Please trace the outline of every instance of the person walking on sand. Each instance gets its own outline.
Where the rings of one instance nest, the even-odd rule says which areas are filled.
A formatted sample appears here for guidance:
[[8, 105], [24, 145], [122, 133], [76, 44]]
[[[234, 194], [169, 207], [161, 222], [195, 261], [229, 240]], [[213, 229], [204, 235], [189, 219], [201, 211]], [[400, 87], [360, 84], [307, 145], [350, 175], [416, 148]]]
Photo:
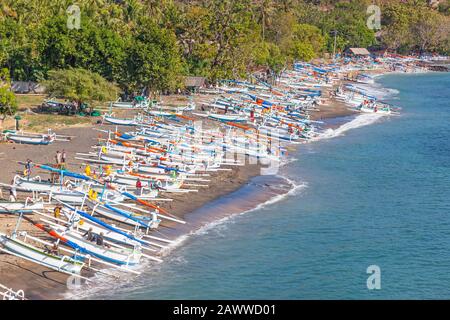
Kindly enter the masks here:
[[62, 164], [61, 163], [62, 158], [61, 160], [62, 155], [60, 151], [58, 150], [56, 153], [55, 158], [56, 164], [58, 165]]
[[57, 205], [54, 209], [54, 217], [55, 219], [59, 219], [60, 217], [62, 208], [61, 205]]
[[142, 195], [142, 183], [139, 177], [136, 182], [136, 189], [137, 189], [136, 191], [138, 195]]
[[91, 174], [91, 169], [89, 164], [87, 164], [84, 171], [85, 171], [85, 175], [89, 177]]
[[65, 169], [67, 157], [67, 154], [65, 150], [63, 149], [61, 156], [61, 159], [62, 169]]
[[250, 112], [250, 121], [253, 122], [255, 121], [255, 110], [253, 107]]
[[11, 185], [10, 192], [10, 196], [9, 198], [10, 202], [16, 202], [17, 200], [17, 192], [16, 188], [14, 184], [14, 180], [12, 180], [11, 183], [12, 187]]
[[25, 166], [24, 175], [25, 176], [27, 177], [27, 181], [28, 180], [30, 179], [31, 171], [31, 165], [32, 163], [30, 159], [27, 159]]

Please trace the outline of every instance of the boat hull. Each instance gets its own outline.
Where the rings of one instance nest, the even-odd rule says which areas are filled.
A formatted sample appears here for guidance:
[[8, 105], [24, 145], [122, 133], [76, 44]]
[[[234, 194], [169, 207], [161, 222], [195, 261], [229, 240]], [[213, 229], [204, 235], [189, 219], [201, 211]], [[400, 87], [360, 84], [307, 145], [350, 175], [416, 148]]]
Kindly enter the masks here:
[[59, 257], [45, 253], [32, 246], [25, 243], [19, 240], [11, 238], [5, 235], [0, 234], [0, 244], [6, 249], [20, 256], [23, 256], [37, 263], [44, 265], [53, 269], [61, 270], [68, 273], [79, 274], [85, 263], [75, 261], [68, 257]]

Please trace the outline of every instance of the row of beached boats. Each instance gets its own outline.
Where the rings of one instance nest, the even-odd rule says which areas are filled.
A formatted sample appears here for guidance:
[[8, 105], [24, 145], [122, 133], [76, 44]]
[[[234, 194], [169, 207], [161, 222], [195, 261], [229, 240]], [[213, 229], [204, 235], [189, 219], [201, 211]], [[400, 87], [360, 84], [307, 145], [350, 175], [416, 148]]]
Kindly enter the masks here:
[[[102, 132], [107, 135], [88, 151], [76, 154], [76, 159], [85, 165], [85, 172], [81, 173], [42, 164], [32, 164], [51, 175], [52, 179], [46, 180], [36, 176], [15, 176], [11, 185], [3, 185], [29, 197], [25, 202], [4, 202], [0, 204], [0, 212], [18, 215], [18, 222], [13, 234], [0, 234], [1, 250], [60, 272], [77, 276], [88, 281], [82, 274], [83, 269], [102, 270], [106, 268], [114, 268], [127, 272], [138, 273], [135, 267], [144, 260], [161, 261], [160, 252], [171, 244], [171, 240], [153, 231], [160, 228], [161, 223], [186, 223], [162, 208], [160, 204], [170, 200], [170, 194], [196, 192], [207, 185], [211, 173], [244, 165], [246, 157], [279, 162], [286, 151], [286, 144], [308, 140], [314, 133], [313, 122], [309, 120], [309, 108], [314, 108], [315, 94], [307, 95], [282, 93], [265, 86], [254, 88], [249, 83], [241, 82], [233, 85], [233, 93], [221, 96], [210, 103], [207, 111], [197, 113], [193, 104], [185, 108], [170, 109], [152, 104], [152, 108], [145, 107], [145, 100], [139, 106], [140, 113], [132, 119], [117, 118], [110, 114], [104, 115], [104, 123], [112, 125]], [[19, 229], [24, 219], [51, 237], [52, 241], [41, 239]], [[205, 128], [196, 123], [195, 119], [207, 119], [217, 125]], [[59, 208], [58, 216], [53, 215], [55, 208]], [[56, 242], [59, 249], [52, 250]]]
[[[111, 108], [133, 109], [138, 112], [134, 118], [118, 118], [111, 112], [103, 116], [103, 123], [109, 125], [106, 129], [98, 129], [103, 135], [91, 149], [76, 154], [76, 160], [85, 167], [84, 172], [76, 172], [49, 165], [33, 163], [32, 165], [47, 173], [52, 178], [46, 180], [38, 176], [15, 176], [12, 183], [3, 187], [23, 194], [24, 201], [0, 202], [0, 214], [17, 215], [17, 226], [11, 234], [0, 234], [0, 250], [51, 269], [91, 281], [83, 275], [83, 270], [109, 273], [110, 268], [139, 274], [136, 268], [143, 260], [161, 262], [160, 253], [173, 242], [161, 233], [165, 225], [186, 223], [163, 208], [164, 203], [172, 201], [171, 194], [196, 192], [209, 186], [211, 174], [244, 165], [251, 158], [263, 165], [278, 164], [287, 153], [289, 145], [308, 141], [316, 136], [321, 122], [310, 119], [310, 113], [329, 103], [330, 98], [324, 95], [324, 91], [336, 86], [348, 66], [335, 64], [319, 66], [305, 63], [296, 63], [293, 69], [282, 72], [276, 86], [256, 78], [252, 81], [228, 81], [214, 89], [218, 92], [208, 101], [198, 106], [191, 102], [185, 107], [167, 107], [140, 97], [132, 102], [113, 102]], [[336, 92], [335, 98], [353, 105], [361, 100], [355, 88]], [[49, 237], [39, 238], [19, 229], [24, 219]], [[347, 100], [350, 91], [356, 95]]]
[[349, 105], [349, 109], [363, 113], [373, 113], [387, 115], [393, 114], [397, 114], [400, 109], [382, 101], [379, 101], [376, 97], [372, 95], [364, 88], [352, 84], [348, 84], [343, 86], [338, 87], [333, 94], [336, 99], [341, 101]]

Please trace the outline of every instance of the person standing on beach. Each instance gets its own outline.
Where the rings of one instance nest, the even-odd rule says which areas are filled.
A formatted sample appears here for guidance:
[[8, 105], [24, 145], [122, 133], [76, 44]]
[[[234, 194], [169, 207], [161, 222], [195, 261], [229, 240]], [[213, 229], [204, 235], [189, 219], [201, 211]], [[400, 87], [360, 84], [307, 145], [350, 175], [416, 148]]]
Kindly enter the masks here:
[[63, 149], [61, 156], [61, 165], [62, 169], [65, 169], [67, 157], [66, 151]]
[[136, 182], [136, 189], [138, 190], [136, 190], [138, 195], [142, 195], [142, 184], [140, 178], [138, 178]]
[[14, 184], [14, 180], [12, 180], [11, 183], [12, 187], [11, 185], [10, 192], [10, 202], [16, 202], [17, 198], [17, 192], [16, 188]]
[[31, 171], [31, 165], [32, 163], [30, 159], [27, 159], [27, 161], [25, 165], [24, 176], [26, 176], [28, 181], [30, 179]]
[[[62, 208], [61, 205], [57, 205], [54, 209], [54, 217], [55, 219], [59, 219], [60, 217]], [[59, 224], [58, 220], [57, 223]]]
[[56, 164], [59, 165], [61, 164], [61, 159], [62, 155], [60, 151], [58, 150], [56, 153], [55, 158]]
[[84, 171], [85, 171], [85, 175], [89, 177], [91, 174], [91, 169], [89, 165], [90, 164], [87, 164]]

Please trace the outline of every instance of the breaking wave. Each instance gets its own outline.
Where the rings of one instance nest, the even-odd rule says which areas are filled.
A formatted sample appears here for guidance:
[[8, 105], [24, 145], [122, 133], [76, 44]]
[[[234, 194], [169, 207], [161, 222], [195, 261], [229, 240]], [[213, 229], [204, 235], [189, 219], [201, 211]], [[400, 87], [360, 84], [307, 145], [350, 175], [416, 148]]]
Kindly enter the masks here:
[[330, 128], [325, 130], [314, 138], [315, 141], [320, 140], [334, 138], [342, 135], [346, 132], [350, 130], [373, 124], [381, 118], [386, 116], [382, 114], [369, 113], [367, 114], [363, 114], [359, 115], [351, 121], [346, 123], [335, 129]]

